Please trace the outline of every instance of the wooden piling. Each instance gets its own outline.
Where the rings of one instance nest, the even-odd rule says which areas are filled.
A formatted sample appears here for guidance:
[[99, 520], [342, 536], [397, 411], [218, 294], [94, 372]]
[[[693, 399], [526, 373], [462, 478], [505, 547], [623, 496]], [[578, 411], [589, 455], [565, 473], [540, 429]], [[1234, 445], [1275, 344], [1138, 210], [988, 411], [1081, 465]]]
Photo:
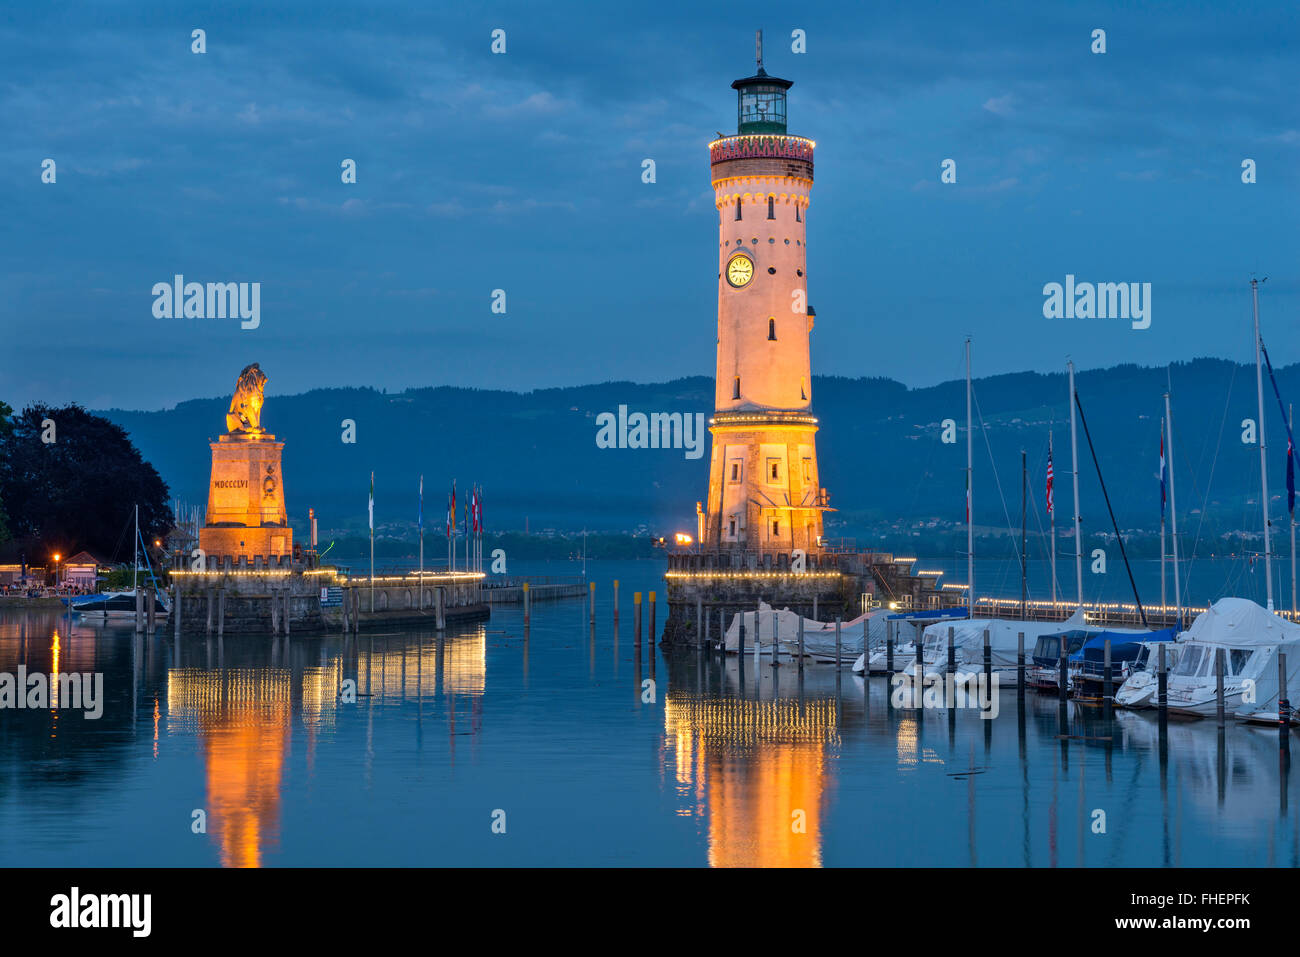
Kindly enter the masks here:
[[1023, 703], [1025, 687], [1025, 636], [1024, 632], [1018, 632], [1017, 659], [1017, 693], [1018, 701]]
[[1061, 635], [1059, 639], [1058, 666], [1058, 689], [1060, 702], [1064, 705], [1068, 697], [1068, 664], [1066, 639], [1065, 635]]
[[174, 629], [175, 636], [179, 637], [181, 629], [181, 594], [179, 582], [173, 584], [173, 603]]
[[639, 658], [639, 650], [642, 639], [642, 592], [634, 592], [634, 641], [637, 648]]
[[590, 614], [589, 619], [590, 623], [594, 625], [596, 618], [596, 585], [594, 581], [589, 583], [590, 605]]
[[226, 589], [223, 587], [218, 589], [217, 602], [218, 610], [217, 633], [219, 638], [223, 637], [224, 633], [225, 603], [226, 605]]
[[1216, 680], [1216, 722], [1218, 728], [1223, 729], [1226, 722], [1224, 692], [1224, 649], [1218, 648], [1216, 652], [1215, 668]]
[[649, 628], [647, 634], [648, 642], [651, 649], [655, 645], [657, 640], [656, 623], [656, 591], [650, 591], [648, 596], [649, 600]]
[[270, 600], [270, 605], [272, 632], [273, 635], [278, 635], [280, 630], [280, 608], [277, 593], [273, 591]]
[[1279, 728], [1285, 734], [1289, 733], [1291, 714], [1288, 693], [1286, 663], [1286, 653], [1279, 651], [1278, 660], [1278, 684], [1279, 688], [1278, 711]]
[[983, 633], [983, 657], [984, 675], [987, 689], [992, 689], [992, 659], [991, 650], [990, 631], [986, 628]]
[[[955, 644], [955, 630], [951, 625], [948, 629], [948, 651], [947, 674], [951, 675], [955, 673], [956, 667]], [[917, 672], [918, 679], [922, 676], [921, 663], [921, 656], [918, 651], [917, 662], [918, 665]]]
[[702, 599], [697, 596], [696, 611], [696, 639], [702, 646], [706, 640], [707, 628], [707, 622], [704, 617], [702, 606]]
[[214, 591], [211, 587], [206, 590], [206, 634], [210, 635], [213, 631], [214, 617], [214, 604], [215, 602]]
[[615, 621], [617, 621], [619, 617], [619, 580], [615, 579], [613, 582], [613, 616]]
[[143, 594], [138, 586], [135, 591], [135, 622], [134, 631], [138, 634], [143, 632]]
[[287, 639], [290, 635], [291, 599], [291, 588], [286, 588], [283, 593], [283, 609], [282, 613], [283, 621], [283, 633]]
[[738, 647], [738, 657], [740, 661], [741, 671], [743, 675], [743, 660], [745, 652], [745, 638], [744, 613], [742, 612], [739, 618]]
[[524, 618], [524, 625], [526, 629], [530, 624], [530, 588], [529, 583], [525, 581], [522, 585], [523, 606]]
[[1108, 701], [1112, 697], [1113, 681], [1112, 661], [1111, 652], [1111, 641], [1108, 637], [1104, 642], [1103, 683], [1103, 699]]
[[805, 626], [803, 614], [800, 612], [798, 627], [798, 666], [799, 672], [802, 676], [805, 664], [804, 658], [805, 654]]
[[1166, 651], [1165, 643], [1161, 642], [1158, 648], [1157, 687], [1157, 704], [1159, 721], [1164, 722], [1167, 717], [1167, 674]]
[[837, 673], [841, 670], [841, 617], [837, 616], [835, 622], [835, 661]]

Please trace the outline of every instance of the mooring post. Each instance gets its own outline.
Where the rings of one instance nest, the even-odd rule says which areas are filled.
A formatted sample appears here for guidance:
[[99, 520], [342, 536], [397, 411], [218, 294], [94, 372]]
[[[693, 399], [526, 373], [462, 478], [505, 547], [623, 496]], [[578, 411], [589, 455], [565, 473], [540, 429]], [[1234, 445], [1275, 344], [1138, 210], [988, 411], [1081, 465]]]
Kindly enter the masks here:
[[270, 599], [270, 608], [272, 631], [272, 635], [278, 635], [280, 628], [279, 618], [280, 608], [278, 600], [278, 596], [273, 590]]
[[738, 657], [742, 674], [743, 674], [745, 647], [745, 636], [744, 615], [743, 610], [739, 617], [738, 648]]
[[[955, 674], [956, 668], [955, 641], [955, 630], [951, 625], [948, 629], [948, 643], [947, 674], [951, 675]], [[919, 667], [921, 659], [918, 654], [918, 677], [922, 674]]]
[[590, 623], [594, 625], [596, 620], [596, 583], [593, 581], [589, 583], [590, 603], [590, 614], [589, 619]]
[[1059, 699], [1062, 704], [1066, 702], [1068, 695], [1067, 675], [1068, 671], [1066, 636], [1061, 635], [1059, 639], [1058, 668], [1058, 679]]
[[143, 592], [137, 587], [135, 591], [135, 625], [134, 629], [137, 634], [142, 633], [144, 629], [143, 624]]
[[290, 635], [291, 594], [291, 588], [286, 588], [283, 593], [283, 629], [286, 640]]
[[1216, 719], [1217, 727], [1221, 729], [1225, 727], [1224, 675], [1224, 649], [1218, 648], [1216, 652], [1215, 670], [1216, 678]]
[[207, 606], [206, 611], [206, 634], [210, 635], [213, 630], [214, 608], [214, 590], [210, 587], [206, 589]]
[[634, 641], [637, 649], [638, 659], [642, 638], [642, 592], [634, 592]]
[[818, 597], [815, 593], [813, 599], [813, 614], [812, 616], [814, 620], [819, 620], [818, 611]]
[[1023, 706], [1025, 683], [1025, 636], [1024, 632], [1018, 632], [1017, 659], [1017, 693], [1018, 703]]
[[174, 630], [175, 636], [179, 637], [181, 626], [181, 594], [179, 582], [173, 583], [173, 602]]
[[343, 631], [346, 637], [349, 627], [349, 609], [350, 599], [348, 596], [348, 590], [343, 590], [343, 599], [340, 606], [342, 614]]
[[1165, 723], [1167, 716], [1167, 672], [1165, 643], [1161, 642], [1158, 649], [1157, 696], [1158, 717], [1161, 723]]
[[992, 689], [992, 664], [990, 630], [986, 628], [983, 633], [983, 655], [984, 675], [987, 689]]
[[1279, 651], [1278, 660], [1278, 677], [1279, 691], [1278, 714], [1280, 731], [1285, 735], [1289, 733], [1290, 721], [1291, 717], [1287, 683], [1286, 658], [1286, 653]]
[[1111, 641], [1108, 637], [1104, 642], [1103, 686], [1103, 699], [1107, 701], [1112, 697], [1113, 683], [1113, 677], [1111, 647]]
[[224, 631], [225, 603], [226, 589], [223, 587], [218, 589], [218, 615], [217, 632], [218, 638], [223, 637]]
[[701, 598], [697, 595], [696, 612], [696, 639], [702, 646], [706, 639], [707, 627], [707, 622], [704, 617]]
[[147, 629], [151, 634], [155, 626], [156, 602], [157, 596], [156, 588], [151, 586], [146, 594], [146, 610], [147, 614], [146, 623]]
[[719, 608], [719, 634], [718, 647], [720, 654], [725, 655], [725, 634], [726, 630], [725, 609]]
[[619, 617], [619, 580], [615, 579], [613, 582], [613, 616], [615, 621], [617, 621]]
[[651, 658], [653, 656], [653, 649], [657, 641], [656, 622], [656, 591], [649, 591], [649, 627], [647, 635]]
[[835, 622], [835, 649], [836, 669], [838, 673], [841, 669], [841, 617], [837, 616]]
[[528, 581], [522, 583], [523, 610], [524, 614], [524, 625], [527, 629], [530, 624], [530, 586]]
[[805, 664], [804, 658], [805, 652], [805, 621], [802, 613], [800, 613], [798, 627], [798, 666], [799, 672], [802, 676]]

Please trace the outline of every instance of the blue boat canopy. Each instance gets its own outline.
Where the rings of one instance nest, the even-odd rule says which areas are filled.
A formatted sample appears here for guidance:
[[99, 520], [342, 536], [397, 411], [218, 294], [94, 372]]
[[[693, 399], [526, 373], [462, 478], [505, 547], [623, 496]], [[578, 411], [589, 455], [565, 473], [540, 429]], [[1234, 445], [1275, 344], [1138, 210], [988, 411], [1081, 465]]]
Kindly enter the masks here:
[[1100, 632], [1089, 638], [1075, 654], [1070, 656], [1072, 661], [1104, 662], [1105, 642], [1110, 639], [1112, 662], [1136, 660], [1140, 656], [1143, 644], [1149, 642], [1174, 641], [1176, 629], [1171, 628], [1145, 633], [1122, 633], [1107, 631]]
[[966, 606], [952, 608], [936, 609], [925, 609], [912, 612], [897, 613], [886, 616], [887, 620], [912, 620], [945, 619], [949, 618], [964, 619], [969, 617], [969, 611]]

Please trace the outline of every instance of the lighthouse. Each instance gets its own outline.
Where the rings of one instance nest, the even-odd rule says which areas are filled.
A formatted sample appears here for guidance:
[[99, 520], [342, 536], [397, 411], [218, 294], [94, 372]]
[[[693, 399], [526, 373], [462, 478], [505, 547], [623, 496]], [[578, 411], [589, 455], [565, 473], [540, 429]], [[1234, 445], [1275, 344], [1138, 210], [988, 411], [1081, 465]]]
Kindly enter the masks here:
[[720, 137], [709, 144], [712, 181], [718, 213], [717, 340], [715, 411], [710, 423], [712, 442], [709, 489], [702, 546], [723, 551], [815, 554], [821, 550], [827, 495], [820, 485], [815, 443], [818, 422], [812, 411], [810, 343], [815, 313], [808, 305], [806, 228], [813, 180], [814, 141], [787, 132], [787, 95], [793, 81], [768, 75], [763, 66], [761, 30], [757, 36], [757, 72], [733, 83], [738, 103], [736, 135]]

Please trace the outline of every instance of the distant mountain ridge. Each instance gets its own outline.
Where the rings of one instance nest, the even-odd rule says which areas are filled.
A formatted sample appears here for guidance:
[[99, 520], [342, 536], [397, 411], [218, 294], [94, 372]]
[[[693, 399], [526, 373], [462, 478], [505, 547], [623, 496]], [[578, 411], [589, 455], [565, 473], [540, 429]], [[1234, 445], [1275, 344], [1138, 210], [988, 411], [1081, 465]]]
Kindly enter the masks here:
[[[292, 522], [304, 525], [308, 506], [315, 507], [322, 528], [365, 529], [370, 472], [375, 471], [377, 527], [414, 530], [418, 476], [424, 474], [426, 535], [442, 533], [451, 479], [457, 479], [459, 509], [472, 482], [483, 484], [488, 527], [532, 530], [695, 531], [695, 503], [706, 495], [709, 457], [689, 461], [681, 449], [603, 449], [596, 447], [596, 416], [625, 404], [630, 411], [712, 413], [713, 379], [699, 376], [652, 384], [614, 382], [523, 392], [444, 387], [419, 388], [391, 394], [368, 388], [317, 389], [298, 395], [268, 394], [262, 424], [284, 441], [284, 480]], [[820, 420], [818, 451], [823, 484], [832, 493], [827, 535], [858, 536], [892, 523], [964, 523], [965, 393], [963, 380], [914, 389], [886, 378], [814, 377], [813, 407]], [[1219, 526], [1258, 529], [1258, 447], [1242, 443], [1242, 420], [1256, 418], [1255, 368], [1216, 358], [1171, 365], [1178, 506], [1184, 521], [1205, 505]], [[1010, 373], [975, 380], [977, 419], [973, 496], [976, 524], [1006, 528], [1020, 521], [1020, 449], [1028, 454], [1031, 531], [1042, 514], [1048, 430], [1054, 434], [1058, 528], [1068, 527], [1071, 507], [1069, 415], [1065, 374]], [[1159, 526], [1158, 453], [1166, 369], [1125, 365], [1077, 373], [1077, 386], [1120, 526]], [[201, 507], [205, 503], [210, 457], [206, 443], [223, 430], [228, 397], [189, 400], [162, 411], [107, 410], [99, 413], [124, 427], [178, 497]], [[1264, 382], [1274, 524], [1285, 519], [1285, 430], [1269, 383]], [[1110, 529], [1082, 425], [1078, 437], [1082, 512], [1090, 532]], [[1300, 396], [1300, 364], [1276, 370], [1283, 397]], [[957, 442], [941, 442], [944, 419], [956, 421]], [[341, 441], [348, 419], [356, 423], [356, 443]]]

